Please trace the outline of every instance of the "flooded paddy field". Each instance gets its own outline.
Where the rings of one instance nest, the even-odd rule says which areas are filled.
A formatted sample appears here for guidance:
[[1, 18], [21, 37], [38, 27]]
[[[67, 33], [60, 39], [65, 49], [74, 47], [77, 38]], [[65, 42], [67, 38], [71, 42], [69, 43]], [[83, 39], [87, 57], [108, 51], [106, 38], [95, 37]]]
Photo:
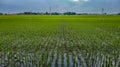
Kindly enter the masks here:
[[111, 16], [113, 15], [106, 16], [102, 15], [96, 16], [92, 16], [88, 15], [84, 16], [43, 16], [22, 15], [12, 16], [2, 15], [4, 16], [0, 16], [0, 67], [120, 67], [120, 20], [120, 16]]

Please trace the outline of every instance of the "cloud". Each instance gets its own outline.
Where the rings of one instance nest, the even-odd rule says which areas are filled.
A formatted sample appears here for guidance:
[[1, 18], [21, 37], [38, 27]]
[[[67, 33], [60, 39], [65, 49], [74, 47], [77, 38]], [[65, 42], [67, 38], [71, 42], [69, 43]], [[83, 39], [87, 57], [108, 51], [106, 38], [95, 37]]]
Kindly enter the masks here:
[[20, 12], [24, 11], [22, 12], [28, 11], [43, 12], [49, 11], [49, 7], [51, 7], [51, 10], [54, 12], [64, 12], [68, 11], [79, 12], [83, 13], [82, 12], [86, 13], [84, 12], [88, 13], [86, 12], [92, 13], [99, 12], [97, 13], [101, 12], [101, 8], [104, 8], [106, 12], [110, 13], [115, 12], [117, 13], [120, 12], [120, 0], [0, 0], [0, 12]]
[[70, 0], [73, 2], [79, 2], [79, 0]]
[[91, 0], [71, 0], [69, 1], [76, 2], [89, 2]]
[[91, 0], [82, 0], [85, 2], [89, 2]]

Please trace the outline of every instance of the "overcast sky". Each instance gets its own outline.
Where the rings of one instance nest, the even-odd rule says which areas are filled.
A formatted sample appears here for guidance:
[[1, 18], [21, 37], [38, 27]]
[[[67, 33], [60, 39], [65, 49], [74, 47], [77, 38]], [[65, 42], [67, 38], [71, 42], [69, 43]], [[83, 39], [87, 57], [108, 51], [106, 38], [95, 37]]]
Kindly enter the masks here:
[[116, 13], [120, 12], [120, 0], [0, 0], [0, 12], [9, 13], [7, 12], [11, 13], [22, 12], [28, 11], [37, 12], [45, 12], [50, 10], [50, 6], [51, 7], [51, 11], [54, 12], [61, 12], [72, 11], [80, 13], [100, 13], [102, 8], [106, 9], [104, 11], [108, 13]]

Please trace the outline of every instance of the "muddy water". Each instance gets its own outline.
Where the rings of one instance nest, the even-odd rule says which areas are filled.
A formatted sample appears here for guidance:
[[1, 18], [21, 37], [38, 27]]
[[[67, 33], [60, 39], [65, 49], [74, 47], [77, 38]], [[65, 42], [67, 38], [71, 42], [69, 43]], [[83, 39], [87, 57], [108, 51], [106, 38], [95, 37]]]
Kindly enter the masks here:
[[[113, 57], [109, 55], [99, 54], [94, 55], [96, 54], [91, 55], [93, 54], [88, 54], [89, 57], [87, 58], [85, 57], [88, 57], [82, 54], [79, 54], [75, 55], [67, 53], [59, 53], [55, 51], [55, 52], [50, 51], [48, 54], [48, 57], [46, 58], [43, 59], [45, 60], [42, 59], [45, 55], [43, 57], [41, 53], [39, 53], [36, 55], [32, 53], [26, 54], [28, 53], [16, 53], [10, 54], [12, 53], [6, 54], [1, 54], [0, 57], [0, 67], [45, 67], [43, 66], [52, 67], [120, 67], [120, 55], [116, 56], [118, 57]], [[45, 61], [46, 60], [48, 61]]]
[[63, 61], [64, 59], [63, 66], [66, 67], [67, 67], [67, 56], [66, 55], [68, 54], [64, 53], [64, 57]]
[[57, 57], [57, 53], [55, 51], [54, 56], [52, 63], [51, 62], [51, 67], [56, 67], [56, 63]]
[[58, 61], [58, 67], [62, 67], [62, 58], [61, 54], [59, 54]]

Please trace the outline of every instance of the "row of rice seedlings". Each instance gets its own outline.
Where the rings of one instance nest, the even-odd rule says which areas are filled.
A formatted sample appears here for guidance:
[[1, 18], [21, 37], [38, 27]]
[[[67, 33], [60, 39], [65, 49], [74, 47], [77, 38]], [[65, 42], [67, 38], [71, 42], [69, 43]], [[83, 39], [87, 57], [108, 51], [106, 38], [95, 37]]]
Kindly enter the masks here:
[[[37, 47], [40, 47], [40, 49], [36, 48], [35, 41], [36, 43], [36, 40], [32, 42], [30, 42], [31, 44], [27, 46], [24, 44], [25, 48], [24, 50], [27, 50], [28, 48], [28, 52], [31, 52], [26, 54], [22, 52], [19, 53], [25, 54], [25, 56], [25, 57], [19, 54], [13, 54], [14, 57], [10, 57], [12, 62], [9, 63], [11, 67], [12, 66], [18, 66], [20, 65], [24, 67], [25, 66], [34, 67], [32, 66], [44, 67], [42, 66], [55, 67], [57, 66], [62, 67], [77, 67], [75, 66], [82, 67], [99, 67], [103, 66], [104, 67], [108, 66], [113, 67], [111, 66], [116, 66], [116, 67], [120, 65], [119, 56], [119, 52], [116, 50], [117, 53], [112, 53], [115, 54], [116, 54], [115, 57], [111, 55], [102, 53], [101, 52], [100, 50], [96, 51], [98, 52], [96, 55], [96, 52], [93, 52], [92, 48], [89, 47], [95, 47], [93, 46], [99, 47], [99, 46], [102, 41], [98, 38], [95, 37], [97, 37], [96, 34], [94, 38], [91, 38], [91, 34], [81, 33], [82, 32], [73, 34], [74, 31], [68, 31], [70, 30], [64, 27], [63, 27], [58, 34], [55, 34], [55, 36], [59, 36], [59, 38], [55, 37], [52, 38], [51, 33], [45, 33], [50, 36], [48, 36], [44, 37], [42, 41], [41, 39], [41, 44], [38, 44]], [[9, 65], [5, 63], [4, 63], [6, 59], [4, 53], [3, 63], [1, 62], [3, 66], [4, 67], [4, 65]], [[17, 57], [21, 59], [23, 58], [23, 61], [21, 62], [17, 62], [16, 59]], [[38, 49], [36, 53], [32, 52], [32, 54], [30, 49], [34, 50]], [[91, 42], [94, 40], [96, 41], [96, 45], [91, 45], [93, 44], [95, 44]], [[16, 45], [12, 45], [11, 48], [16, 47]], [[63, 50], [62, 51], [62, 53], [60, 53], [59, 49]], [[8, 55], [12, 56], [12, 53]], [[114, 60], [114, 61], [110, 59], [113, 58]], [[49, 47], [51, 47], [51, 48], [49, 51]], [[22, 51], [23, 48], [21, 48], [21, 51]], [[59, 60], [59, 64], [58, 66], [58, 62]], [[95, 40], [96, 38], [98, 40]], [[77, 51], [78, 53], [78, 54], [76, 53]], [[0, 60], [2, 58], [1, 56]], [[100, 48], [102, 49], [101, 46]], [[48, 53], [51, 52], [50, 54]], [[109, 37], [108, 35], [107, 37]], [[0, 55], [2, 55], [1, 53]], [[60, 46], [57, 46], [58, 45]], [[47, 60], [48, 59], [50, 60]], [[18, 63], [15, 63], [16, 62]]]
[[[99, 57], [100, 56], [93, 53], [91, 54], [93, 55], [93, 59], [97, 59], [94, 61], [94, 66], [102, 66], [102, 65], [100, 65], [100, 62], [103, 63], [99, 60], [102, 59]], [[87, 64], [92, 63], [91, 61], [88, 61], [86, 62]], [[89, 53], [87, 53], [87, 56], [91, 56], [91, 55], [89, 55]], [[96, 44], [98, 44], [99, 41], [98, 40]], [[109, 63], [112, 63], [110, 62], [111, 60], [109, 60]], [[91, 47], [93, 46], [90, 43]], [[91, 57], [88, 57], [89, 60]], [[88, 66], [92, 66], [92, 65], [88, 65]], [[87, 37], [87, 38], [90, 38], [90, 37]], [[89, 41], [90, 39], [88, 40]], [[98, 45], [99, 48], [99, 45]], [[89, 48], [88, 51], [89, 51]], [[101, 51], [100, 51], [101, 54]], [[119, 53], [116, 53], [119, 54]], [[86, 40], [86, 39], [85, 40]], [[90, 41], [91, 42], [91, 41]], [[102, 48], [101, 48], [102, 49]], [[91, 50], [90, 50], [91, 51]], [[99, 50], [98, 50], [99, 51]], [[99, 52], [98, 53], [99, 53]], [[111, 59], [111, 58], [110, 59]], [[87, 59], [86, 59], [87, 60]], [[109, 65], [109, 64], [108, 65]]]
[[[12, 59], [10, 62], [9, 66], [17, 66], [18, 65], [19, 66], [19, 64], [17, 64], [16, 57], [21, 57], [21, 60], [22, 60], [22, 58], [24, 58], [22, 63], [24, 63], [24, 64], [21, 64], [21, 61], [20, 64], [21, 66], [35, 66], [36, 63], [36, 58], [38, 60], [37, 57], [34, 56], [34, 53], [32, 54], [31, 52], [29, 56], [27, 56], [24, 58], [24, 56], [21, 55], [16, 56], [16, 54], [13, 55], [13, 57], [11, 56], [12, 54], [11, 53], [8, 54], [10, 55], [10, 59]], [[27, 45], [25, 46], [26, 49], [24, 50], [31, 49], [29, 47], [32, 47], [34, 51], [36, 49], [34, 48], [36, 45], [34, 45], [32, 44], [32, 45], [27, 46]], [[14, 47], [18, 45], [13, 45], [11, 46], [12, 49]], [[20, 49], [23, 51], [23, 48]], [[20, 54], [24, 52], [20, 52]], [[15, 51], [12, 51], [14, 53]], [[5, 64], [2, 64], [2, 65], [5, 65]], [[28, 62], [27, 60], [29, 60]], [[40, 47], [40, 46], [37, 46]], [[1, 60], [4, 61], [4, 60]], [[29, 50], [28, 51], [29, 52]], [[24, 44], [25, 45], [25, 44]], [[39, 55], [38, 55], [39, 56]], [[4, 57], [4, 56], [3, 56]], [[12, 58], [13, 58], [13, 59]], [[14, 60], [15, 60], [15, 61]], [[28, 63], [29, 62], [29, 63]]]
[[[58, 32], [60, 32], [56, 35], [60, 38], [57, 38], [57, 45], [60, 45], [55, 47], [59, 47], [56, 49], [58, 50], [57, 55], [56, 65], [57, 67], [61, 67], [65, 65], [64, 62], [65, 64], [65, 56], [63, 55], [65, 50], [64, 45], [65, 45], [64, 36], [65, 35], [63, 31], [64, 31], [64, 26], [62, 29], [61, 27], [57, 29], [59, 29]], [[60, 49], [60, 50], [59, 51], [59, 49]], [[61, 50], [62, 50], [62, 51], [61, 52]], [[58, 54], [58, 52], [59, 52], [59, 53]]]
[[49, 42], [50, 43], [46, 44], [46, 49], [48, 53], [47, 62], [46, 63], [48, 67], [51, 67], [51, 63], [54, 57], [53, 58], [54, 50], [53, 48], [55, 48], [54, 42], [55, 40], [53, 37], [52, 38], [50, 34], [49, 36]]
[[[68, 30], [70, 29], [66, 29], [67, 31], [65, 35], [67, 36], [65, 37], [64, 37], [66, 42], [65, 46], [66, 45], [65, 49], [66, 48], [65, 50], [69, 53], [67, 53], [67, 59], [68, 57], [67, 62], [67, 66], [64, 66], [67, 67], [69, 66], [70, 67], [76, 67], [77, 66], [76, 63], [78, 62], [75, 62], [75, 56], [77, 55], [73, 55], [73, 52], [75, 49], [76, 44], [74, 39], [73, 32], [69, 31]], [[78, 66], [79, 66], [79, 65], [78, 64]]]
[[[42, 45], [46, 45], [45, 46], [43, 49], [47, 50], [43, 53], [45, 53], [44, 57], [43, 55], [42, 58], [45, 58], [41, 61], [45, 63], [43, 63], [45, 67], [46, 66], [50, 67], [51, 58], [49, 62], [47, 59], [49, 56], [48, 51], [49, 53], [49, 48], [48, 47], [52, 45], [50, 44], [53, 39], [49, 36], [45, 42], [46, 43]], [[51, 52], [53, 52], [52, 50]], [[47, 63], [48, 61], [48, 65]], [[50, 34], [49, 33], [49, 35], [50, 35]]]
[[65, 30], [67, 30], [66, 35], [68, 37], [65, 38], [66, 42], [66, 47], [67, 45], [66, 49], [68, 53], [67, 54], [68, 59], [67, 60], [68, 64], [67, 67], [69, 66], [70, 67], [76, 67], [77, 65], [78, 64], [75, 64], [79, 62], [75, 61], [75, 58], [76, 54], [75, 56], [73, 52], [77, 52], [75, 51], [76, 49], [76, 44], [74, 38], [73, 32], [71, 30], [70, 32], [68, 28]]
[[57, 66], [56, 62], [57, 63], [56, 61], [57, 59], [57, 51], [54, 51], [53, 60], [52, 59], [51, 67], [56, 67]]
[[58, 62], [58, 67], [62, 67], [62, 58], [61, 53], [59, 53], [58, 57], [58, 61], [57, 64]]
[[115, 38], [120, 38], [119, 36], [120, 32], [119, 33], [120, 27], [119, 25], [115, 25], [113, 24], [111, 25], [110, 26], [110, 27], [105, 26], [107, 25], [98, 26], [96, 27], [97, 29], [107, 33], [112, 36], [117, 37]]
[[[0, 67], [4, 66], [2, 67], [7, 66], [17, 66], [23, 64], [23, 61], [26, 61], [24, 60], [23, 59], [25, 55], [26, 58], [27, 54], [22, 55], [22, 54], [19, 53], [21, 52], [9, 52], [7, 53], [3, 53], [0, 58], [1, 60], [0, 65], [2, 66]], [[2, 62], [5, 61], [5, 63]], [[22, 56], [23, 56], [23, 57], [22, 58]], [[2, 64], [1, 65], [1, 63], [2, 63]]]
[[[107, 34], [105, 31], [106, 35], [110, 35], [109, 36], [105, 36], [109, 38], [107, 39], [110, 41], [106, 41], [106, 44], [101, 46], [107, 47], [104, 49], [108, 48], [107, 51], [102, 50], [104, 51], [104, 52], [111, 56], [109, 59], [110, 59], [110, 63], [112, 63], [112, 57], [114, 57], [117, 59], [119, 55], [120, 54], [119, 51], [120, 50], [115, 47], [117, 44], [120, 44], [116, 42], [119, 42], [116, 37], [115, 37], [108, 34]], [[101, 40], [97, 38], [99, 41], [103, 41]], [[110, 36], [113, 38], [111, 40]], [[111, 42], [111, 43], [108, 44], [108, 42]], [[111, 51], [110, 53], [108, 52]], [[115, 63], [117, 62], [116, 60]], [[97, 37], [96, 35], [95, 37]], [[114, 43], [115, 41], [116, 43]], [[114, 46], [114, 44], [115, 44], [115, 45]], [[103, 49], [103, 48], [102, 47], [102, 49]], [[112, 53], [112, 51], [113, 51], [113, 52]], [[118, 53], [115, 53], [116, 52]], [[113, 64], [113, 66], [114, 66], [114, 65]], [[118, 65], [117, 64], [117, 66], [118, 66]], [[117, 57], [116, 57], [116, 56], [117, 56]]]
[[[98, 58], [101, 58], [95, 55], [97, 54], [94, 53], [96, 50], [95, 48], [97, 48], [95, 45], [97, 43], [94, 42], [94, 46], [91, 41], [92, 41], [92, 39], [88, 39], [90, 40], [89, 43], [90, 41], [89, 46], [88, 50], [87, 48], [87, 53], [83, 55], [85, 55], [84, 59], [85, 58], [87, 65], [87, 66], [92, 67], [96, 66], [99, 67], [99, 66], [100, 59]], [[92, 38], [88, 36], [87, 38]], [[94, 49], [89, 49], [92, 48]], [[98, 45], [97, 44], [97, 46], [98, 46]], [[92, 52], [92, 50], [93, 50], [93, 51]], [[94, 50], [95, 50], [95, 51], [94, 51]], [[99, 59], [99, 60], [98, 60], [98, 59]]]
[[[84, 62], [84, 66], [88, 66], [87, 64], [85, 64], [85, 62]], [[82, 58], [82, 61], [85, 61], [85, 60], [83, 60], [83, 58]], [[87, 63], [87, 62], [86, 63]]]
[[52, 58], [52, 50], [53, 52], [52, 48], [48, 54], [47, 64], [48, 66], [49, 67], [51, 66]]
[[71, 60], [70, 64], [72, 64], [69, 66], [74, 67], [80, 67], [79, 63], [76, 52], [77, 50], [77, 45], [75, 37], [76, 36], [72, 34], [75, 34], [72, 30], [70, 31], [68, 31], [68, 35], [71, 39], [70, 40], [70, 45], [72, 53], [70, 56], [71, 57], [70, 62]]

